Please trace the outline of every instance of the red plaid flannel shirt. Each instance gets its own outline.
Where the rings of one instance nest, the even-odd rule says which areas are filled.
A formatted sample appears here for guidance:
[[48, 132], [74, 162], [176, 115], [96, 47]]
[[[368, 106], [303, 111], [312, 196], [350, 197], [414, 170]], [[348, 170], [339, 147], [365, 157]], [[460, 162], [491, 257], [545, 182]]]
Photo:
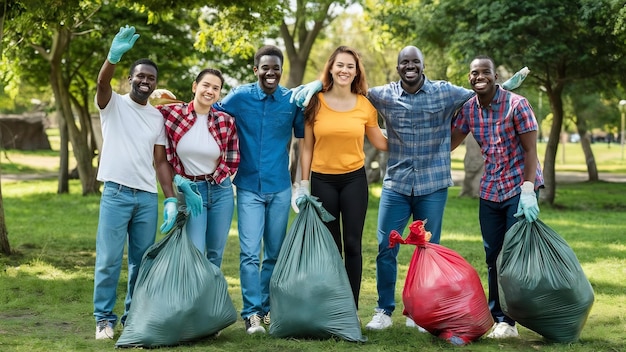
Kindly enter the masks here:
[[[227, 113], [218, 111], [212, 107], [208, 115], [208, 127], [210, 133], [215, 139], [220, 149], [221, 155], [216, 170], [211, 176], [219, 185], [225, 178], [235, 174], [238, 168], [240, 161], [239, 145], [234, 118]], [[180, 159], [176, 153], [176, 148], [178, 143], [182, 137], [193, 125], [197, 117], [193, 105], [193, 101], [189, 103], [164, 105], [157, 107], [164, 117], [166, 133], [168, 137], [168, 143], [166, 147], [167, 158], [177, 174], [186, 175], [184, 168]]]

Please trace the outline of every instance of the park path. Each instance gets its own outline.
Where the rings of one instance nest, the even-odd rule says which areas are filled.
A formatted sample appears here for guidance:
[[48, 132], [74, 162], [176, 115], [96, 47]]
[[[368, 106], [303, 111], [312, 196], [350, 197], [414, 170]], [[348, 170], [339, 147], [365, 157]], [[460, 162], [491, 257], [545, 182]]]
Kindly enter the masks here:
[[[587, 172], [556, 172], [555, 178], [557, 183], [570, 183], [585, 182], [589, 180]], [[626, 174], [599, 173], [599, 180], [607, 182], [626, 183]], [[460, 170], [452, 170], [452, 178], [454, 183], [459, 186], [462, 184], [464, 176], [464, 171]]]
[[[4, 174], [0, 175], [2, 182], [12, 182], [39, 179], [56, 178], [59, 174], [52, 172], [47, 172], [45, 173], [23, 174]], [[556, 183], [569, 183], [584, 182], [588, 180], [588, 174], [585, 172], [556, 172]], [[622, 174], [600, 173], [598, 178], [602, 181], [620, 183], [626, 183], [626, 174]], [[452, 170], [452, 178], [454, 183], [459, 186], [462, 184], [464, 176], [464, 171], [460, 170]]]

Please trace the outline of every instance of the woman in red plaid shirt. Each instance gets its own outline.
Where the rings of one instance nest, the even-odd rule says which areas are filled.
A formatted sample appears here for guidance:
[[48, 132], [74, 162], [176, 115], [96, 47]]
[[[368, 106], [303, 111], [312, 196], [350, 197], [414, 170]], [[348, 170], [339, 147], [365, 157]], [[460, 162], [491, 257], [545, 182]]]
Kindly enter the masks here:
[[[166, 147], [166, 155], [161, 155], [156, 161], [157, 168], [164, 167], [173, 169], [172, 180], [184, 195], [187, 210], [190, 214], [186, 226], [186, 231], [193, 243], [213, 264], [220, 267], [234, 211], [234, 197], [231, 177], [236, 173], [240, 160], [239, 147], [234, 118], [226, 113], [215, 110], [212, 105], [219, 99], [224, 80], [219, 70], [209, 68], [201, 71], [192, 85], [193, 101], [186, 103], [177, 103], [157, 106], [165, 120], [165, 128], [168, 139]], [[164, 203], [164, 222], [160, 229], [163, 233], [167, 232], [173, 227], [178, 209], [176, 198], [167, 198]]]

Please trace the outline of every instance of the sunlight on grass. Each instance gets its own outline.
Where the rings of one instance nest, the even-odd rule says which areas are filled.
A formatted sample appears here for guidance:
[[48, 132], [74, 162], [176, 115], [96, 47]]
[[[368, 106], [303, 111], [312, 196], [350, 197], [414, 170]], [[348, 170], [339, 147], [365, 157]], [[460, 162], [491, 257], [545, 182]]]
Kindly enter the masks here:
[[37, 260], [35, 260], [26, 264], [14, 267], [6, 267], [5, 270], [6, 277], [17, 278], [21, 275], [27, 275], [35, 277], [42, 280], [67, 280], [67, 281], [75, 279], [91, 279], [93, 276], [93, 272], [79, 271], [63, 271], [47, 263]]

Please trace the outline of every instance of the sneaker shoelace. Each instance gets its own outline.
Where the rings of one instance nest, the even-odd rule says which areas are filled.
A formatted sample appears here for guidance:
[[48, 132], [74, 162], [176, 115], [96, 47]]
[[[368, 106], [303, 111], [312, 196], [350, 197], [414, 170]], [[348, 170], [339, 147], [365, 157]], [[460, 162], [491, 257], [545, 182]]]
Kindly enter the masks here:
[[104, 330], [108, 325], [108, 322], [103, 320], [104, 321], [99, 321], [97, 324], [99, 332], [100, 331]]
[[255, 327], [260, 326], [261, 320], [261, 319], [258, 315], [254, 314], [249, 319], [250, 325], [251, 327]]

